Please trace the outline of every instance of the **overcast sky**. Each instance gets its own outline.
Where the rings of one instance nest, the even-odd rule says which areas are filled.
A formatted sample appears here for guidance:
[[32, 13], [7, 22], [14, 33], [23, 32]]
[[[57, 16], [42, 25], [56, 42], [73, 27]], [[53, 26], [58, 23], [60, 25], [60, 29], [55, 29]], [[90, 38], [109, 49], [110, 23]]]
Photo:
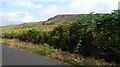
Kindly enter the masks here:
[[108, 13], [112, 11], [113, 10], [118, 9], [118, 1], [120, 1], [120, 0], [0, 0], [0, 25], [4, 25], [19, 24], [26, 22], [26, 23], [29, 22], [33, 22], [47, 20], [49, 18], [59, 14], [74, 14], [89, 13], [94, 11], [96, 13]]

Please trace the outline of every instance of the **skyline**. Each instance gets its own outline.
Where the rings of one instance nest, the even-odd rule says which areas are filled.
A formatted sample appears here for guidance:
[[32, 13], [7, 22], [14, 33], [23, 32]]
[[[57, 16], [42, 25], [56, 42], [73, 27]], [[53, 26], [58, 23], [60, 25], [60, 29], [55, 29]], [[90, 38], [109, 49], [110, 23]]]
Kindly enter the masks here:
[[91, 0], [77, 0], [71, 1], [73, 0], [68, 0], [64, 1], [64, 0], [59, 1], [53, 0], [48, 0], [50, 1], [46, 0], [42, 1], [43, 0], [34, 0], [36, 1], [32, 0], [1, 0], [0, 3], [0, 19], [1, 17], [0, 21], [3, 23], [0, 23], [0, 26], [15, 24], [19, 24], [27, 22], [35, 22], [47, 20], [49, 18], [59, 14], [83, 14], [87, 13], [87, 14], [91, 12], [100, 13], [109, 13], [113, 10], [119, 9], [118, 8], [118, 1], [120, 0], [96, 0], [98, 1], [94, 0], [90, 1]]

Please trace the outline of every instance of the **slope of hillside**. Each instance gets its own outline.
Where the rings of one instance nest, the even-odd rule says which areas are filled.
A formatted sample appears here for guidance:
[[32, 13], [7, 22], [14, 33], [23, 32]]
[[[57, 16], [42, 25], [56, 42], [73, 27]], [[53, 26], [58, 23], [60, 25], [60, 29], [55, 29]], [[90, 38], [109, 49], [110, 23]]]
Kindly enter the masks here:
[[54, 24], [61, 22], [62, 24], [63, 22], [66, 23], [64, 22], [74, 21], [80, 18], [82, 16], [87, 14], [62, 14], [64, 15], [61, 14], [59, 15], [55, 15], [57, 16], [52, 17], [45, 21], [33, 22], [25, 23], [18, 25], [21, 26], [25, 26], [38, 25], [47, 25], [45, 24], [49, 25]]
[[53, 22], [64, 22], [73, 21], [79, 19], [81, 16], [86, 15], [88, 14], [65, 14], [63, 15], [56, 15], [56, 16], [49, 19], [46, 21]]
[[[21, 26], [30, 26], [33, 25], [31, 26], [36, 25], [49, 25], [53, 24], [62, 23], [73, 22], [78, 20], [82, 17], [90, 14], [61, 14], [57, 15], [48, 19], [49, 20], [37, 22], [24, 23], [19, 25], [19, 26], [23, 25]], [[105, 14], [101, 14], [99, 15], [103, 15]], [[96, 15], [95, 13], [94, 15]]]

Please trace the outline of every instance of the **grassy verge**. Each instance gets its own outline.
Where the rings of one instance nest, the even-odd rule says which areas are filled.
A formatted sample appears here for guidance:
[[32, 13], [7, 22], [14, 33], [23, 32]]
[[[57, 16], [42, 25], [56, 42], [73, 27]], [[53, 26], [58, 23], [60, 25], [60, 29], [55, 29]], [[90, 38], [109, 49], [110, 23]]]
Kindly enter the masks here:
[[51, 47], [47, 44], [46, 43], [42, 45], [43, 44], [35, 44], [28, 42], [22, 42], [16, 39], [0, 39], [1, 40], [0, 43], [1, 43], [9, 47], [17, 49], [24, 51], [28, 53], [34, 54], [46, 57], [47, 58], [51, 58], [55, 59], [61, 63], [67, 64], [80, 66], [95, 65], [114, 65], [114, 63], [109, 63], [105, 62], [102, 60], [95, 60], [94, 58], [84, 57], [79, 55], [73, 54], [69, 54], [71, 53], [64, 51], [59, 50], [61, 49], [55, 49], [52, 47]]

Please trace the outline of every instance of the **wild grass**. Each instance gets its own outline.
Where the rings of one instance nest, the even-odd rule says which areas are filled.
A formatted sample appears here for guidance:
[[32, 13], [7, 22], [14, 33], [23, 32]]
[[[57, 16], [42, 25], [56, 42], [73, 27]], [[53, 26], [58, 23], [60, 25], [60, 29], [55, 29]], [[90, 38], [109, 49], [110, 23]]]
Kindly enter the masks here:
[[13, 32], [23, 32], [30, 29], [38, 29], [46, 32], [54, 30], [52, 29], [54, 28], [58, 25], [37, 25], [35, 26], [0, 26], [0, 31], [1, 29], [0, 33]]

